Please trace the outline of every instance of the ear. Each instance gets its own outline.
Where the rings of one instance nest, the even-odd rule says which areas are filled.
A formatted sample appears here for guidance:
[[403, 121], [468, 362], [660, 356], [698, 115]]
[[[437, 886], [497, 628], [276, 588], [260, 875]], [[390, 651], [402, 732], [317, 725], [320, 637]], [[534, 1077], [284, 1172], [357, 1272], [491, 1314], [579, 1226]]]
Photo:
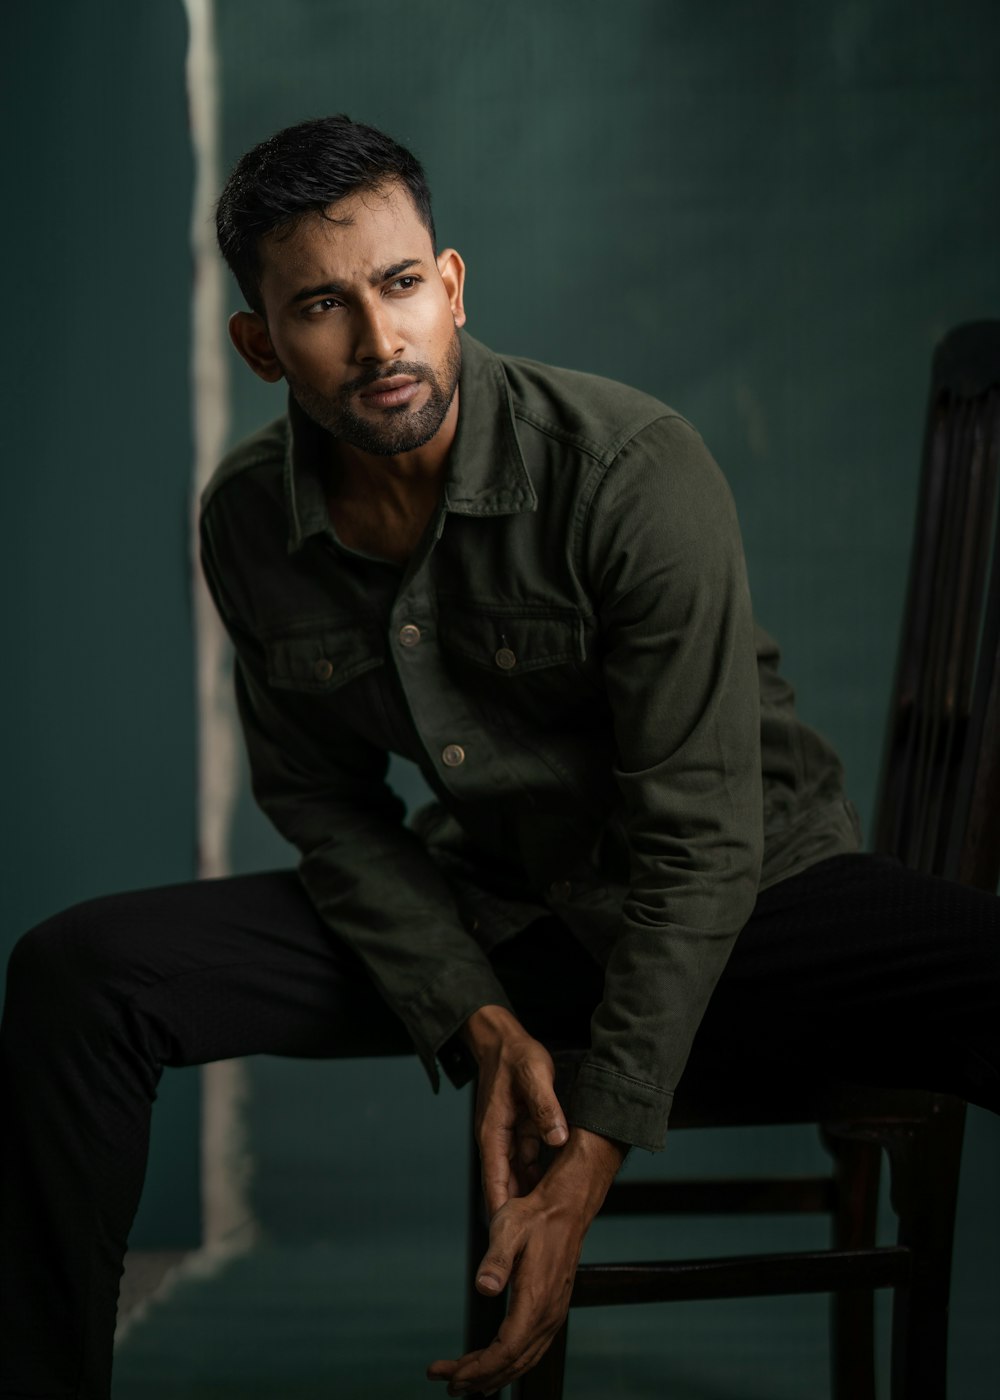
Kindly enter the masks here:
[[465, 275], [465, 264], [458, 252], [450, 247], [439, 253], [436, 260], [438, 269], [448, 295], [450, 307], [457, 327], [463, 326], [467, 320], [463, 302]]
[[273, 349], [266, 323], [261, 315], [255, 312], [240, 311], [233, 314], [228, 323], [230, 337], [236, 349], [256, 375], [267, 382], [274, 383], [283, 378], [283, 369]]

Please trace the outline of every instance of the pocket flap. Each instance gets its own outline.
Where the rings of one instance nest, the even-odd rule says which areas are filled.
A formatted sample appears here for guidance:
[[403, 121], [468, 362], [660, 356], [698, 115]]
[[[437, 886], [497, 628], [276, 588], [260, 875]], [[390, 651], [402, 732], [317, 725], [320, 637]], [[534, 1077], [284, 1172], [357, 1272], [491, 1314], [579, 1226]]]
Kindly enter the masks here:
[[363, 625], [331, 621], [324, 623], [313, 623], [272, 633], [262, 638], [266, 656], [268, 682], [278, 688], [317, 692], [332, 691], [384, 661], [381, 637]]
[[531, 612], [519, 612], [488, 608], [461, 608], [450, 605], [439, 609], [438, 628], [442, 646], [494, 672], [511, 676], [585, 658], [583, 619], [578, 614], [568, 609]]

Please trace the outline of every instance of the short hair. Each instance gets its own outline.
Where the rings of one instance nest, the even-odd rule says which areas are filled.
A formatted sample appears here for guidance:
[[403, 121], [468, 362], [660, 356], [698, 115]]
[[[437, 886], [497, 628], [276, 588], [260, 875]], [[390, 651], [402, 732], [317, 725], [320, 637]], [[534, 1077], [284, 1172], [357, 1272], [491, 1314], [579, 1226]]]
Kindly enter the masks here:
[[250, 307], [261, 312], [259, 243], [265, 235], [290, 229], [307, 213], [320, 212], [351, 194], [399, 182], [408, 190], [419, 217], [436, 245], [430, 193], [422, 166], [412, 153], [378, 130], [340, 115], [309, 120], [283, 129], [243, 155], [229, 175], [216, 208], [216, 228], [219, 247]]

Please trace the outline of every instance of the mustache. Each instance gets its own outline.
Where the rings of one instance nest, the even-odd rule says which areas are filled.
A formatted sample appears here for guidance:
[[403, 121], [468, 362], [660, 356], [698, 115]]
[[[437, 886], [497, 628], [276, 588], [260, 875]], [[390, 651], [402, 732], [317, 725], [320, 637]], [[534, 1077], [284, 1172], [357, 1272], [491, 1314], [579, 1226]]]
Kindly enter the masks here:
[[420, 381], [431, 381], [435, 378], [429, 366], [416, 362], [396, 362], [392, 365], [370, 369], [354, 380], [342, 385], [342, 394], [351, 394], [361, 391], [382, 380], [400, 376], [408, 376]]

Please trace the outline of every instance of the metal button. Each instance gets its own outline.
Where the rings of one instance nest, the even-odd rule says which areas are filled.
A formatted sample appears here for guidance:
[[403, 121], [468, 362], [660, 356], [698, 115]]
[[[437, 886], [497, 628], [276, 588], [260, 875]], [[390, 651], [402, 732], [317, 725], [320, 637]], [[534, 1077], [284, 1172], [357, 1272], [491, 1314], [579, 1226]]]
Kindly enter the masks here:
[[549, 896], [552, 901], [564, 901], [569, 899], [572, 893], [572, 887], [570, 882], [566, 880], [553, 881], [549, 888]]
[[457, 744], [449, 744], [442, 750], [442, 760], [445, 765], [449, 767], [456, 767], [461, 765], [464, 761], [466, 756], [463, 748]]
[[327, 681], [332, 677], [333, 671], [333, 664], [326, 658], [321, 658], [314, 663], [313, 668], [313, 674], [315, 678], [320, 681]]
[[507, 670], [512, 669], [516, 664], [516, 657], [513, 651], [508, 647], [501, 647], [495, 654], [495, 661], [498, 667]]
[[411, 623], [407, 623], [401, 627], [398, 636], [400, 644], [405, 647], [412, 647], [417, 645], [421, 637], [421, 633], [419, 627]]

